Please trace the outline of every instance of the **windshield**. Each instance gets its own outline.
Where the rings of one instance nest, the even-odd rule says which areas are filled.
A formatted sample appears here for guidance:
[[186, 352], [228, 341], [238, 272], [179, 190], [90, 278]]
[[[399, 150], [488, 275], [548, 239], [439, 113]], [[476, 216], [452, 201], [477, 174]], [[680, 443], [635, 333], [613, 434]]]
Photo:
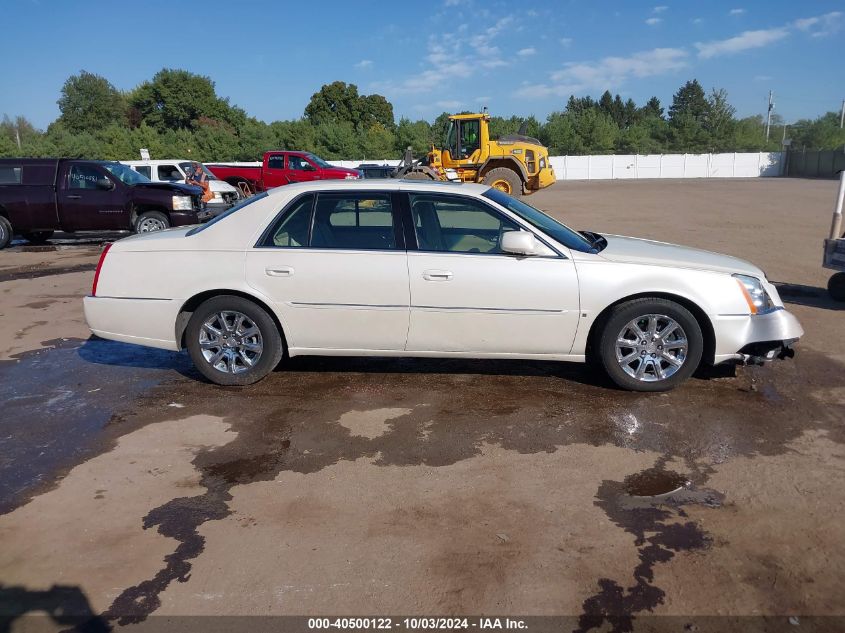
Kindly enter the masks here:
[[[192, 163], [188, 161], [179, 163], [180, 168], [184, 171], [189, 177], [193, 170]], [[206, 175], [208, 180], [215, 180], [217, 179], [208, 169], [204, 164], [200, 163], [199, 164]]]
[[119, 163], [105, 163], [103, 167], [125, 184], [132, 185], [152, 182], [148, 178], [136, 172], [127, 166]]
[[313, 154], [309, 153], [305, 155], [314, 163], [323, 168], [331, 168], [334, 167], [321, 158]]
[[582, 252], [595, 252], [592, 243], [580, 234], [535, 208], [496, 189], [490, 188], [483, 195], [514, 213], [533, 226], [567, 247]]
[[262, 192], [246, 199], [239, 203], [233, 206], [223, 213], [215, 217], [206, 223], [195, 227], [186, 233], [186, 237], [194, 235], [219, 222], [232, 215], [232, 214], [249, 205], [268, 196], [268, 192]]

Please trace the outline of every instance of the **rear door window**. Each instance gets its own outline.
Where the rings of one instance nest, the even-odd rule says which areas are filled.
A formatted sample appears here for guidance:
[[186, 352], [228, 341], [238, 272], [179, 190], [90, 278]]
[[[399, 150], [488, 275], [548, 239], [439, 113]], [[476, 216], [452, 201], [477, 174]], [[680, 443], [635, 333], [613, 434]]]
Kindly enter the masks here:
[[5, 166], [0, 166], [0, 184], [20, 184], [22, 179], [22, 166]]
[[396, 248], [396, 233], [390, 194], [319, 194], [315, 205], [310, 247], [315, 248], [361, 250], [391, 250]]

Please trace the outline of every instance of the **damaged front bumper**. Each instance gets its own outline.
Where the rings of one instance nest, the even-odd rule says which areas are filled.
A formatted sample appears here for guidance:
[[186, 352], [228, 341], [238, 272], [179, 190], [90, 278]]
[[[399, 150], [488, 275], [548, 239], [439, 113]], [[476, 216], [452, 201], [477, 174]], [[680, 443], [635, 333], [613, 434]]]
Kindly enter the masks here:
[[714, 364], [729, 362], [738, 362], [748, 364], [760, 364], [777, 359], [791, 358], [795, 355], [792, 346], [803, 336], [804, 331], [796, 317], [783, 308], [779, 308], [766, 314], [752, 315], [718, 315], [713, 321], [716, 346], [714, 357]]

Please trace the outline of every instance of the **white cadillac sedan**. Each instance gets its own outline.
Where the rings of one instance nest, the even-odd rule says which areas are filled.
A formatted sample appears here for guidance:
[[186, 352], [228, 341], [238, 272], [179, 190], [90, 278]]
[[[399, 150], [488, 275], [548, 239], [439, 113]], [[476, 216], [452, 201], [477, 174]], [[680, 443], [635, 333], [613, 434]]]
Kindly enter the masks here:
[[371, 180], [313, 182], [289, 185], [249, 199], [206, 224], [124, 238], [102, 251], [91, 294], [84, 301], [86, 319], [93, 333], [107, 339], [172, 350], [187, 348], [200, 373], [221, 385], [245, 385], [260, 380], [278, 365], [284, 354], [542, 359], [578, 362], [594, 359], [618, 386], [637, 391], [668, 391], [689, 377], [701, 363], [756, 362], [789, 356], [803, 329], [758, 267], [736, 258], [655, 241], [575, 231], [521, 201], [484, 185]]

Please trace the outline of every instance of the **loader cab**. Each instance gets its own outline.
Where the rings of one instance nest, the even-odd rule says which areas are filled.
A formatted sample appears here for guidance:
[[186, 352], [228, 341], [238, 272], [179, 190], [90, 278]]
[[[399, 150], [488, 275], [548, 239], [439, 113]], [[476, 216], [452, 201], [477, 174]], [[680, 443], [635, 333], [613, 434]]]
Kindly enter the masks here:
[[487, 132], [486, 125], [482, 125], [483, 115], [461, 115], [450, 119], [446, 140], [446, 149], [452, 162], [459, 163], [467, 163], [476, 162], [483, 141], [482, 132]]

